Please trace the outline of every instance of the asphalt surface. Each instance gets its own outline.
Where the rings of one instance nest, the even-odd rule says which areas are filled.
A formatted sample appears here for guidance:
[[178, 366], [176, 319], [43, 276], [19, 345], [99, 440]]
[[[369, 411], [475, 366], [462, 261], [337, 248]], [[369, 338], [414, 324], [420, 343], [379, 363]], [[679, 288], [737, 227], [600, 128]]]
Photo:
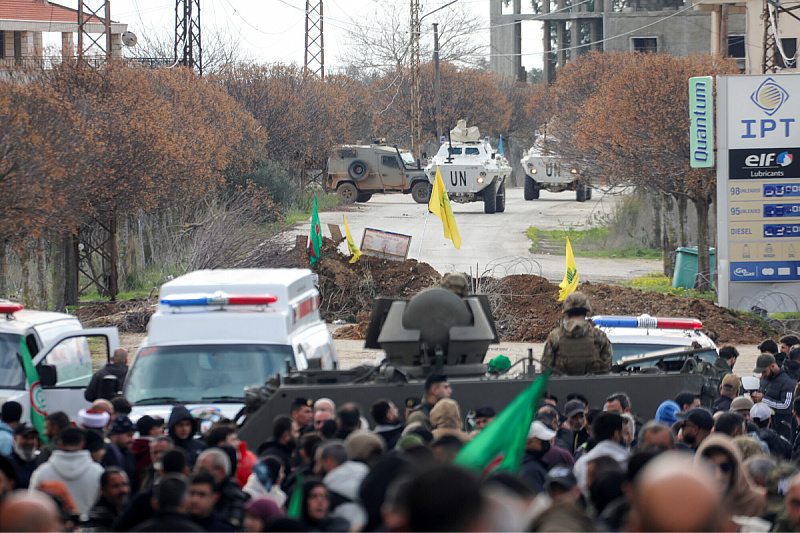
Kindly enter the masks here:
[[[409, 194], [374, 195], [368, 202], [343, 206], [338, 210], [319, 213], [324, 235], [329, 237], [328, 223], [338, 225], [344, 235], [343, 214], [346, 218], [356, 244], [361, 245], [364, 229], [369, 228], [411, 236], [407, 258], [427, 263], [442, 274], [457, 270], [473, 275], [489, 275], [497, 278], [512, 274], [537, 274], [559, 283], [565, 274], [565, 259], [564, 255], [530, 254], [531, 241], [525, 235], [530, 226], [542, 229], [584, 229], [612, 214], [623, 193], [605, 194], [595, 189], [592, 200], [577, 203], [574, 192], [550, 193], [542, 190], [539, 200], [524, 201], [522, 187], [508, 189], [505, 213], [484, 214], [482, 202], [463, 204], [452, 203], [454, 215], [462, 240], [462, 248], [456, 249], [451, 241], [444, 238], [442, 224], [435, 215], [427, 216], [427, 204], [416, 204]], [[609, 282], [626, 280], [662, 269], [661, 261], [641, 260], [594, 259], [578, 257], [576, 261], [581, 282]], [[310, 235], [310, 219], [296, 225], [290, 232], [290, 242], [294, 244], [294, 235]], [[347, 253], [345, 242], [340, 247], [341, 253]]]

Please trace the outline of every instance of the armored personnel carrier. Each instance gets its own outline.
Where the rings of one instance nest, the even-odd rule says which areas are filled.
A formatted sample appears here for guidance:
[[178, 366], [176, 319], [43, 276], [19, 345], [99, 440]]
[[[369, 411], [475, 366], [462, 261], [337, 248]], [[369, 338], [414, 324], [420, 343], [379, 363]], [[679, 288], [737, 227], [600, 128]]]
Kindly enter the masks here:
[[548, 143], [540, 138], [528, 152], [521, 158], [520, 162], [526, 174], [524, 184], [524, 199], [528, 201], [538, 199], [541, 190], [557, 193], [569, 190], [575, 190], [577, 202], [584, 202], [591, 199], [592, 189], [588, 179], [580, 173], [578, 169], [567, 160], [556, 155], [548, 148], [558, 141], [551, 138]]
[[443, 143], [437, 153], [430, 161], [425, 171], [431, 184], [433, 184], [438, 167], [449, 198], [451, 202], [465, 203], [482, 201], [484, 205], [484, 212], [490, 214], [505, 211], [506, 198], [505, 181], [511, 174], [512, 169], [502, 152], [496, 152], [490, 144], [487, 137], [481, 139], [479, 129], [475, 127], [467, 127], [465, 120], [459, 120], [456, 128], [450, 131], [450, 139], [442, 138]]
[[[536, 378], [541, 370], [530, 349], [528, 356], [503, 373], [490, 372], [485, 360], [489, 345], [499, 342], [487, 295], [459, 296], [445, 289], [430, 288], [409, 299], [375, 299], [366, 336], [365, 347], [385, 351], [385, 359], [377, 366], [361, 366], [346, 370], [325, 371], [312, 369], [293, 371], [273, 378], [263, 386], [247, 389], [244, 408], [237, 419], [241, 422], [239, 437], [254, 447], [271, 436], [271, 425], [275, 416], [289, 413], [294, 398], [330, 398], [339, 404], [350, 401], [360, 405], [366, 417], [373, 402], [384, 397], [401, 406], [408, 397], [422, 398], [425, 378], [432, 373], [446, 374], [453, 389], [453, 399], [458, 401], [464, 413], [478, 406], [490, 405], [498, 412]], [[610, 373], [580, 376], [552, 375], [548, 387], [549, 392], [562, 399], [572, 392], [578, 392], [587, 397], [591, 406], [600, 406], [611, 393], [623, 391], [630, 395], [633, 412], [645, 419], [652, 418], [659, 404], [682, 391], [692, 391], [700, 394], [703, 405], [710, 406], [718, 393], [720, 381], [710, 363], [700, 355], [713, 347], [693, 348], [689, 347], [626, 357], [614, 364]]]

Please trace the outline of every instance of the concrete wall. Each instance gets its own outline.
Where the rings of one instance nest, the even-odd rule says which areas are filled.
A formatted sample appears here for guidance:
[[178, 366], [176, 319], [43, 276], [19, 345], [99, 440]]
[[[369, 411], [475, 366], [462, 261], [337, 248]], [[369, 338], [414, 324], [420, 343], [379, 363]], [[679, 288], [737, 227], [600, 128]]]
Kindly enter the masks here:
[[508, 18], [504, 17], [502, 13], [503, 0], [490, 0], [490, 71], [501, 75], [507, 78], [515, 78], [518, 74], [521, 63], [521, 57], [514, 57], [516, 31], [515, 27]]
[[[617, 12], [605, 14], [605, 34], [606, 38], [636, 30], [632, 34], [608, 40], [604, 45], [604, 51], [629, 51], [633, 50], [632, 39], [638, 37], [656, 37], [658, 41], [658, 52], [680, 57], [697, 53], [708, 53], [710, 49], [711, 13], [690, 11], [665, 19], [672, 11], [631, 12]], [[745, 35], [745, 16], [732, 14], [729, 18], [729, 35]]]

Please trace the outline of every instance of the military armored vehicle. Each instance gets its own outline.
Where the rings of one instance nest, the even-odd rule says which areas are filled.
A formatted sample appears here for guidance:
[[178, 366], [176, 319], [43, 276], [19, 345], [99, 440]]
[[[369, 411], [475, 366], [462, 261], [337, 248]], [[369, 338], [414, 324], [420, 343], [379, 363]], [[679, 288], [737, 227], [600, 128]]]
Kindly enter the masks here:
[[568, 190], [575, 190], [577, 202], [584, 202], [591, 199], [592, 189], [588, 179], [580, 173], [576, 166], [570, 165], [568, 161], [554, 154], [547, 146], [551, 146], [555, 140], [551, 139], [549, 144], [542, 139], [539, 139], [520, 161], [526, 175], [524, 185], [524, 199], [528, 201], [538, 199], [541, 189], [556, 193]]
[[375, 139], [371, 145], [340, 145], [329, 150], [323, 186], [326, 192], [336, 192], [346, 203], [367, 202], [375, 193], [397, 193], [410, 194], [417, 203], [428, 204], [431, 187], [419, 160], [416, 160], [410, 152], [401, 150], [396, 146], [389, 146], [384, 139]]
[[456, 127], [450, 131], [450, 138], [443, 137], [441, 147], [425, 169], [431, 184], [433, 185], [438, 168], [450, 201], [459, 203], [484, 202], [484, 212], [488, 214], [504, 212], [506, 203], [505, 181], [511, 175], [512, 169], [501, 150], [495, 151], [489, 142], [488, 137], [481, 138], [478, 127], [466, 127], [466, 120], [459, 120]]
[[[294, 398], [330, 398], [339, 404], [350, 401], [358, 403], [367, 417], [371, 404], [382, 397], [402, 406], [408, 397], [422, 397], [425, 378], [433, 372], [446, 374], [453, 389], [453, 399], [458, 401], [464, 413], [478, 406], [490, 405], [498, 412], [536, 378], [542, 370], [530, 349], [528, 356], [503, 373], [490, 372], [485, 360], [489, 345], [499, 342], [487, 295], [471, 295], [462, 298], [445, 289], [432, 288], [421, 292], [409, 300], [377, 298], [374, 302], [365, 343], [365, 348], [382, 349], [386, 356], [381, 365], [331, 371], [314, 370], [294, 371], [273, 378], [263, 386], [250, 388], [246, 391], [245, 407], [238, 417], [240, 438], [254, 447], [271, 436], [271, 424], [276, 415], [289, 413]], [[702, 404], [709, 407], [718, 393], [720, 379], [702, 353], [713, 348], [680, 348], [626, 357], [614, 364], [610, 373], [580, 376], [552, 375], [547, 390], [563, 400], [570, 392], [581, 392], [593, 406], [600, 406], [611, 393], [622, 391], [630, 395], [633, 412], [645, 419], [652, 418], [659, 404], [682, 391], [693, 391], [701, 395]]]

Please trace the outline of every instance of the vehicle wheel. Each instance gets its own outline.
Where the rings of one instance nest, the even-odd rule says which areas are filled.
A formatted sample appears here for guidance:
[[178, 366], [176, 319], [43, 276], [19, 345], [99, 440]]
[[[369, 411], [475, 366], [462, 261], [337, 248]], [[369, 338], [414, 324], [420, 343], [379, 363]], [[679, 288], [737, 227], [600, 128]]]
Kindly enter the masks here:
[[412, 187], [411, 192], [412, 197], [416, 203], [423, 204], [429, 203], [431, 194], [431, 187], [430, 183], [421, 181], [417, 181]]
[[539, 199], [539, 190], [536, 186], [535, 181], [531, 178], [526, 176], [525, 180], [524, 189], [524, 199], [528, 201], [530, 200]]
[[366, 202], [370, 200], [373, 194], [371, 193], [363, 192], [359, 192], [356, 199], [356, 202], [362, 203]]
[[506, 195], [505, 186], [503, 182], [500, 186], [497, 192], [496, 199], [496, 212], [501, 213], [505, 212], [506, 199]]
[[591, 187], [587, 185], [586, 190], [586, 198], [587, 200], [591, 200], [592, 196], [592, 189]]
[[344, 182], [338, 185], [337, 191], [339, 195], [345, 203], [351, 204], [356, 201], [359, 194], [357, 188], [353, 183], [349, 182]]
[[368, 165], [365, 161], [361, 160], [353, 160], [348, 167], [348, 175], [353, 179], [357, 181], [362, 179], [366, 177], [369, 169]]
[[576, 190], [576, 198], [577, 202], [585, 202], [587, 198], [586, 197], [586, 187], [580, 184]]
[[497, 206], [497, 188], [496, 184], [493, 180], [483, 191], [484, 207], [484, 212], [488, 214], [492, 214], [496, 212]]

